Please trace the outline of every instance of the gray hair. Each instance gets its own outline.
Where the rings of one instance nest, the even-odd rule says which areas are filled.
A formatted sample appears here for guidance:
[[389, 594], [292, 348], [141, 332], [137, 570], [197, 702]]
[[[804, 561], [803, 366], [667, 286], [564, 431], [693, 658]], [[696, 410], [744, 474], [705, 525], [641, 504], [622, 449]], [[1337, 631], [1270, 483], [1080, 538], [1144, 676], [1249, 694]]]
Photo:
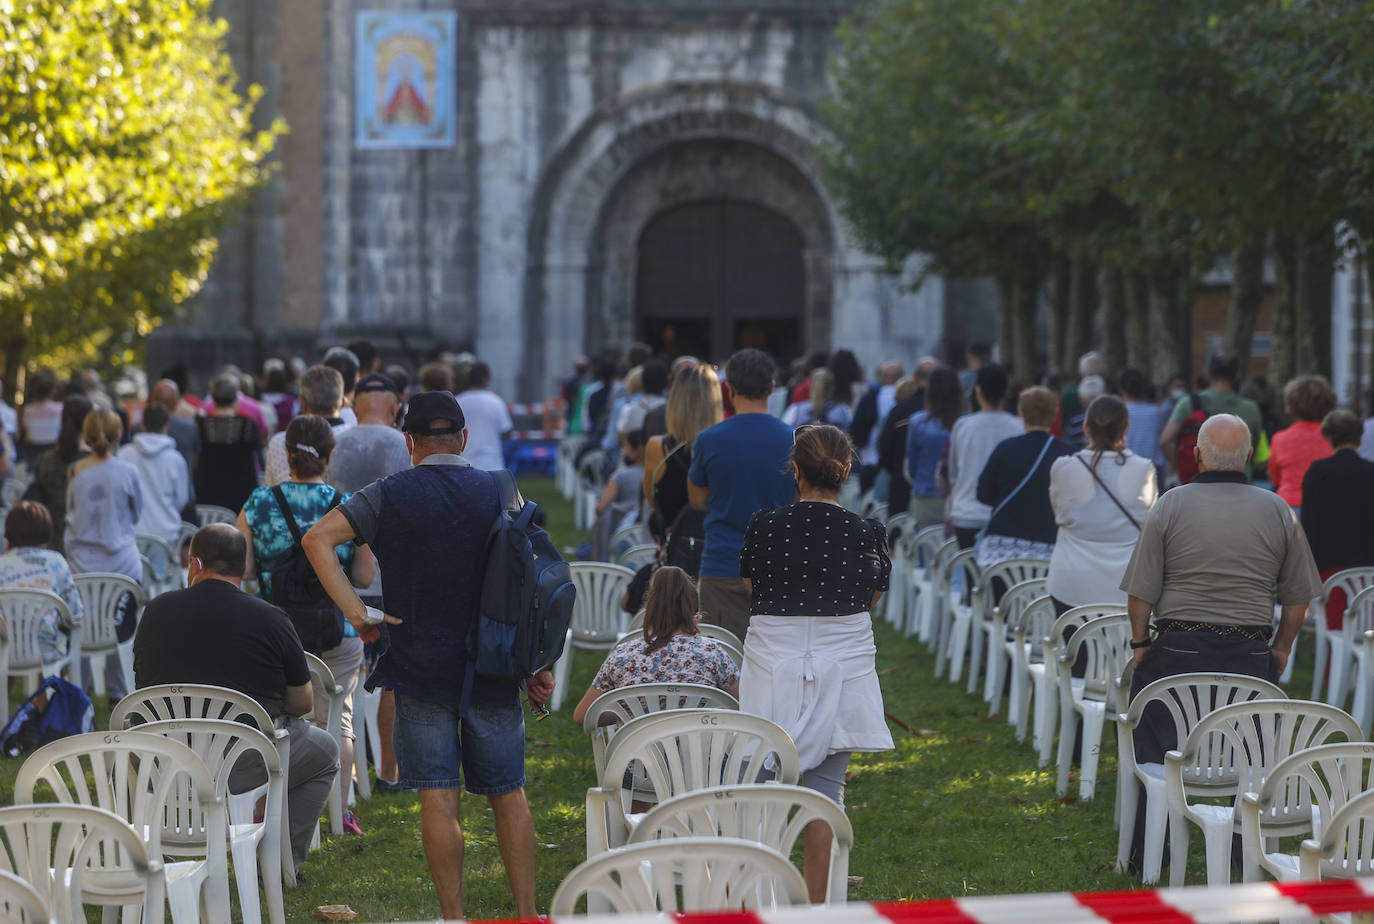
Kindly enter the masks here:
[[323, 416], [333, 416], [337, 414], [342, 404], [344, 387], [343, 377], [338, 370], [321, 364], [309, 367], [300, 379], [301, 398], [306, 412]]
[[210, 390], [211, 397], [217, 407], [230, 407], [235, 405], [239, 388], [239, 380], [237, 376], [231, 373], [225, 372], [216, 377], [212, 382]]
[[1101, 353], [1097, 351], [1089, 351], [1081, 356], [1078, 367], [1080, 377], [1086, 377], [1090, 376], [1101, 375], [1103, 368], [1103, 357]]
[[1105, 380], [1099, 375], [1089, 374], [1082, 379], [1078, 387], [1078, 394], [1081, 404], [1085, 409], [1094, 400], [1106, 392]]
[[[1252, 448], [1249, 426], [1238, 416], [1230, 414], [1216, 414], [1207, 418], [1198, 432], [1197, 447], [1202, 464], [1212, 470], [1245, 472]], [[1244, 439], [1232, 445], [1217, 445], [1216, 429], [1227, 426], [1238, 428]]]

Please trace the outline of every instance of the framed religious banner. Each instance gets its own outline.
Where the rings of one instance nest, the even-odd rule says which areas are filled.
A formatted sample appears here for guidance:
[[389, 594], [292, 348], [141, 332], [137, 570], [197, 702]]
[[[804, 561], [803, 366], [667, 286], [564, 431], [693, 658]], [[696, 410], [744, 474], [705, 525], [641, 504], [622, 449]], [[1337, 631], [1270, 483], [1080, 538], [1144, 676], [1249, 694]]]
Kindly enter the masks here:
[[360, 148], [446, 148], [455, 145], [456, 95], [456, 45], [457, 15], [452, 12], [413, 12], [361, 11], [357, 13], [355, 93], [355, 145]]

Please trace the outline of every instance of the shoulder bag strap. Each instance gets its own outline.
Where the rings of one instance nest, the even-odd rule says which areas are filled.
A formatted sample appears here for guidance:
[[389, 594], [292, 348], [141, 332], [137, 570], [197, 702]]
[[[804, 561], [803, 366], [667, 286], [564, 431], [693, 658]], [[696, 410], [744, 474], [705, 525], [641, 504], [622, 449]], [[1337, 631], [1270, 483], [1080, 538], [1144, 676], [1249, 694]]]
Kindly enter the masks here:
[[1141, 525], [1108, 487], [1095, 468], [1084, 460], [1081, 455], [1074, 456], [1084, 465], [1097, 483], [1137, 530], [1141, 530]]
[[675, 441], [673, 446], [661, 459], [657, 464], [651, 478], [651, 485], [656, 487], [658, 482], [659, 474], [670, 458], [686, 445], [685, 441]]
[[994, 508], [988, 520], [989, 525], [1007, 504], [1021, 492], [1036, 473], [1048, 451], [1050, 445], [1055, 439], [1053, 435], [1047, 433], [1047, 438], [1035, 462], [1019, 484]]

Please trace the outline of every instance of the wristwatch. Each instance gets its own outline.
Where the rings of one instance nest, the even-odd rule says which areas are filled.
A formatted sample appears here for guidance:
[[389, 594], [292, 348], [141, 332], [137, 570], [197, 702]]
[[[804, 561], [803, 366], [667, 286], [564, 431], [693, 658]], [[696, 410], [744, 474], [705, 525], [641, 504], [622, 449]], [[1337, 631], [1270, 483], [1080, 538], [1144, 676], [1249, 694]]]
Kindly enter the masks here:
[[1140, 641], [1131, 640], [1128, 645], [1132, 650], [1136, 650], [1149, 647], [1152, 645], [1152, 639], [1148, 638]]

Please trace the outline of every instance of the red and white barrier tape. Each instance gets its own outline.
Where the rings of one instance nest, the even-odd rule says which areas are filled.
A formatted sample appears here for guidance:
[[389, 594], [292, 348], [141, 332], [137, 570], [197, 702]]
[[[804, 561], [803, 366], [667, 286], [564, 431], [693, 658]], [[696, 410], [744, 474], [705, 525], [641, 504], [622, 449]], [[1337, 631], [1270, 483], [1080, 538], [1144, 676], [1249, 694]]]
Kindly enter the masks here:
[[563, 430], [514, 430], [509, 433], [509, 438], [519, 440], [561, 440], [563, 436]]
[[[1319, 915], [1354, 912], [1374, 912], [1374, 879], [1334, 880], [1317, 883], [1257, 883], [1214, 887], [1203, 886], [1130, 891], [1009, 895], [907, 902], [854, 903], [842, 906], [791, 908], [762, 912], [717, 912], [676, 914], [670, 919], [681, 924], [860, 924], [1027, 924], [1047, 920], [1060, 924], [1210, 924], [1218, 922], [1261, 922], [1280, 918], [1297, 920], [1314, 919]], [[548, 917], [547, 924], [651, 924], [663, 924], [666, 918], [653, 914]]]

